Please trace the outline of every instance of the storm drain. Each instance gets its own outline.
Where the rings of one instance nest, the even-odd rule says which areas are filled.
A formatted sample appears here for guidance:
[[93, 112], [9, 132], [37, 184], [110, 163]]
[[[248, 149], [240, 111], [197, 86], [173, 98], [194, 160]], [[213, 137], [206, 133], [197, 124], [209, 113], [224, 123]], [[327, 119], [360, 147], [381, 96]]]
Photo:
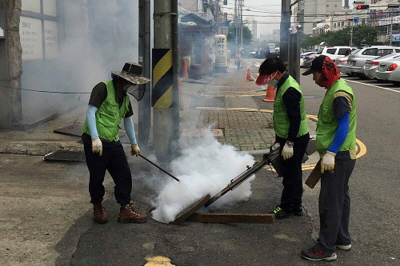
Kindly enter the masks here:
[[60, 150], [58, 151], [50, 152], [44, 156], [44, 160], [49, 161], [69, 162], [85, 162], [85, 156], [84, 151], [64, 151]]

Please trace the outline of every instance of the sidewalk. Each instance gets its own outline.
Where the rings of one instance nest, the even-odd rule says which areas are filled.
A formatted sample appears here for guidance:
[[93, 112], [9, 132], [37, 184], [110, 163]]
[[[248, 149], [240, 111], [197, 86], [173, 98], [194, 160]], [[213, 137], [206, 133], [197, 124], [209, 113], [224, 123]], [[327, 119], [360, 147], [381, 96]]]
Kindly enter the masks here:
[[[181, 119], [180, 123], [181, 137], [197, 137], [202, 135], [202, 129], [210, 128], [219, 142], [234, 146], [241, 151], [248, 151], [253, 154], [266, 153], [275, 139], [272, 118], [273, 103], [268, 103], [261, 101], [265, 96], [265, 89], [256, 85], [254, 81], [246, 81], [247, 64], [241, 70], [231, 67], [227, 73], [222, 73], [211, 76], [206, 76], [199, 81], [185, 79], [182, 83], [180, 109]], [[25, 131], [16, 131], [6, 130], [0, 131], [0, 153], [36, 155], [44, 155], [55, 150], [74, 151], [80, 151], [84, 147], [77, 141], [81, 138], [76, 136], [54, 133], [53, 130], [69, 126], [78, 130], [85, 119], [86, 105], [73, 110], [31, 130]], [[310, 133], [313, 134], [316, 122], [309, 120]], [[257, 69], [254, 65], [251, 70], [252, 76], [256, 78]]]

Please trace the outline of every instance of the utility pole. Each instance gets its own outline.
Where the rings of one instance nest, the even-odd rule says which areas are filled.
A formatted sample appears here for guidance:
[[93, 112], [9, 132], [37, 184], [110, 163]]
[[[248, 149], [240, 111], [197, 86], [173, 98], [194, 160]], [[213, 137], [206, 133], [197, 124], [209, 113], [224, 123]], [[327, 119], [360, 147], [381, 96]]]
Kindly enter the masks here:
[[238, 0], [235, 0], [235, 16], [234, 20], [235, 24], [235, 45], [236, 51], [235, 50], [236, 54], [238, 50]]
[[216, 33], [217, 35], [221, 32], [219, 30], [220, 28], [220, 20], [219, 5], [220, 0], [216, 0], [215, 2], [216, 8], [215, 6], [216, 14]]
[[153, 85], [152, 94], [153, 118], [153, 139], [155, 155], [163, 164], [171, 162], [178, 154], [179, 150], [179, 91], [177, 79], [178, 55], [178, 13], [177, 15], [178, 5], [177, 0], [154, 0], [154, 32], [153, 67]]
[[351, 27], [350, 42], [350, 47], [354, 46], [353, 45], [353, 35], [354, 21], [351, 22]]
[[239, 47], [243, 48], [243, 0], [240, 0], [240, 34], [241, 46]]
[[288, 59], [289, 61], [289, 40], [288, 40], [290, 24], [290, 12], [291, 14], [290, 0], [282, 0], [281, 3], [282, 7], [281, 14], [280, 35], [280, 57], [286, 66], [287, 65], [289, 64]]
[[392, 44], [393, 28], [393, 16], [392, 11], [389, 12], [391, 20], [390, 18], [391, 21], [390, 26], [390, 34], [389, 38], [390, 36], [389, 43], [390, 47]]
[[[150, 77], [151, 73], [150, 54], [150, 0], [139, 0], [139, 62], [143, 67], [143, 75], [146, 77]], [[145, 91], [144, 95], [141, 101], [139, 101], [138, 116], [139, 117], [138, 124], [138, 138], [139, 144], [144, 146], [148, 145], [149, 138], [150, 134], [151, 124], [151, 93], [150, 88], [151, 82], [142, 85], [140, 89]]]

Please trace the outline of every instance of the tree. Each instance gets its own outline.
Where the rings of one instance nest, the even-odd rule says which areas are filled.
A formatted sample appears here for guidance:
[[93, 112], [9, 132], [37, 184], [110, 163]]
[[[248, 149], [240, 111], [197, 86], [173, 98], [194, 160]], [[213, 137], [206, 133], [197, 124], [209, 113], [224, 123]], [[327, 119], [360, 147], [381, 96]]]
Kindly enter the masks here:
[[[227, 35], [228, 45], [233, 48], [234, 46], [235, 48], [236, 34], [236, 29], [235, 25], [231, 25], [228, 30], [228, 37]], [[250, 45], [252, 40], [253, 36], [249, 28], [245, 25], [243, 27], [243, 45], [246, 46]], [[238, 36], [238, 48], [240, 45], [240, 36]], [[233, 50], [235, 49], [230, 49]]]
[[[351, 27], [347, 27], [343, 29], [338, 31], [331, 31], [312, 37], [303, 35], [303, 40], [301, 46], [303, 48], [309, 48], [319, 44], [323, 42], [330, 46], [349, 45], [351, 37]], [[375, 44], [376, 42], [378, 32], [375, 27], [373, 27], [366, 25], [358, 25], [353, 27], [353, 39], [352, 41], [354, 46], [358, 46]]]

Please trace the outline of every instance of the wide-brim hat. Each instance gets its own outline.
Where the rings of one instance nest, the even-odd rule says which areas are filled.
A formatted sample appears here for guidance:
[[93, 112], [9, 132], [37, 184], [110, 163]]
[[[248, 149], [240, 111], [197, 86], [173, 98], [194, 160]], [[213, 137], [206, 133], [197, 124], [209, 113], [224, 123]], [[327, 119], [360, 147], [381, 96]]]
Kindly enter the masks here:
[[125, 63], [123, 68], [122, 71], [111, 71], [112, 75], [115, 75], [124, 79], [129, 82], [133, 84], [138, 85], [144, 84], [150, 81], [151, 80], [147, 78], [142, 76], [142, 72], [143, 68], [140, 64], [128, 62], [126, 63]]

